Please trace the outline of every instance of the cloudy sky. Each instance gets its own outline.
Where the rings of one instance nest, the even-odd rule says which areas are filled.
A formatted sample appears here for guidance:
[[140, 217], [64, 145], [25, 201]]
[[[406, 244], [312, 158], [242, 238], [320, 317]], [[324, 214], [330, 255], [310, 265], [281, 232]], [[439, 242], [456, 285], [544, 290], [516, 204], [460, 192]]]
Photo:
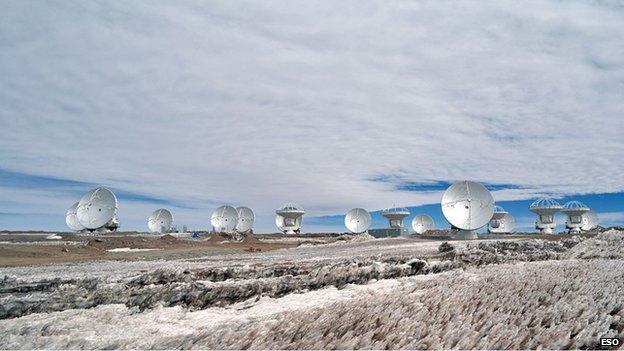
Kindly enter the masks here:
[[413, 207], [438, 216], [441, 193], [452, 181], [466, 179], [483, 182], [493, 191], [496, 200], [514, 208], [516, 216], [532, 223], [526, 201], [545, 194], [565, 200], [578, 197], [600, 211], [605, 224], [624, 224], [624, 3], [604, 1], [372, 1], [254, 1], [47, 1], [7, 0], [0, 17], [0, 229], [65, 229], [64, 211], [92, 186], [101, 185], [114, 189], [119, 199], [119, 217], [123, 229], [146, 230], [146, 216], [159, 207], [171, 208], [178, 224], [207, 229], [212, 210], [223, 203], [252, 206], [258, 217], [257, 232], [274, 232], [273, 213], [283, 202], [294, 201], [307, 210], [308, 225], [303, 230], [343, 230], [337, 216], [356, 206], [374, 210], [395, 205]]

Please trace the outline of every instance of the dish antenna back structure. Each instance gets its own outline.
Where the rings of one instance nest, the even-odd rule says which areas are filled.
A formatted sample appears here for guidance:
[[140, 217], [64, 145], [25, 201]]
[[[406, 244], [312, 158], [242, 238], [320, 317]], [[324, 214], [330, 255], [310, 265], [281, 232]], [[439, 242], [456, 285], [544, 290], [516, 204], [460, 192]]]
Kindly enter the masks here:
[[555, 227], [556, 227], [555, 214], [561, 210], [562, 206], [558, 202], [553, 199], [549, 198], [540, 198], [532, 203], [529, 208], [530, 211], [536, 213], [538, 217], [535, 223], [536, 229], [540, 229], [542, 234], [552, 234]]
[[170, 231], [173, 223], [173, 217], [170, 211], [163, 208], [164, 209], [159, 209], [153, 212], [148, 219], [148, 228], [150, 233], [166, 233]]
[[580, 233], [583, 225], [583, 216], [590, 211], [590, 208], [581, 202], [577, 201], [570, 201], [565, 204], [561, 210], [563, 213], [567, 215], [566, 226], [570, 233]]
[[388, 219], [389, 223], [389, 227], [392, 229], [403, 229], [403, 220], [410, 215], [409, 209], [402, 207], [396, 207], [394, 208], [390, 208], [382, 210], [382, 215]]
[[90, 191], [84, 195], [78, 204], [76, 214], [77, 218], [81, 225], [90, 231], [113, 231], [117, 229], [118, 223], [116, 218], [117, 212], [117, 200], [114, 194], [109, 190], [103, 187], [99, 187]]
[[236, 208], [238, 215], [238, 221], [235, 230], [240, 233], [251, 233], [254, 224], [255, 218], [254, 212], [250, 208], [246, 207], [238, 207]]
[[299, 233], [300, 231], [302, 221], [302, 217], [305, 213], [304, 209], [291, 202], [284, 205], [276, 210], [276, 217], [275, 221], [277, 226], [279, 230], [286, 234], [292, 234]]
[[599, 222], [599, 219], [598, 214], [591, 210], [588, 212], [583, 214], [583, 225], [581, 226], [581, 230], [586, 231], [588, 231], [594, 229], [598, 226]]
[[497, 234], [510, 233], [513, 229], [515, 225], [515, 219], [505, 210], [500, 206], [495, 206], [493, 215], [491, 219], [488, 224], [488, 232]]
[[365, 210], [361, 208], [354, 208], [348, 212], [345, 216], [345, 226], [351, 233], [358, 234], [367, 232], [371, 225], [372, 221], [371, 215]]
[[66, 223], [69, 228], [73, 231], [80, 231], [85, 229], [85, 227], [79, 223], [77, 216], [77, 209], [79, 202], [76, 202], [67, 210], [66, 215]]
[[424, 214], [422, 214], [413, 218], [412, 223], [412, 227], [414, 231], [418, 234], [423, 234], [427, 231], [433, 229], [434, 229], [434, 222], [432, 218], [428, 215]]
[[238, 211], [232, 206], [224, 205], [217, 208], [212, 214], [211, 219], [211, 223], [215, 232], [224, 233], [230, 234], [234, 232], [236, 227], [238, 223]]
[[476, 230], [484, 226], [491, 220], [494, 210], [494, 200], [490, 192], [480, 183], [469, 181], [459, 181], [454, 183], [447, 189], [443, 195], [441, 203], [442, 212], [449, 223], [455, 228], [460, 229], [456, 237], [458, 239], [477, 239]]

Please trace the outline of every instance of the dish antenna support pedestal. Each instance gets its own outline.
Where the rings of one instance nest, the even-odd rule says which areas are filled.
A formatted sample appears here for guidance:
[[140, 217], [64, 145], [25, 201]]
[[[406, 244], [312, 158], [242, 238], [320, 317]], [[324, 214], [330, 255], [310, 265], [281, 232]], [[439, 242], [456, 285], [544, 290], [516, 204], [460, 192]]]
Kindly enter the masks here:
[[478, 236], [475, 230], [467, 230], [459, 229], [456, 234], [455, 238], [458, 240], [473, 240], [478, 239]]

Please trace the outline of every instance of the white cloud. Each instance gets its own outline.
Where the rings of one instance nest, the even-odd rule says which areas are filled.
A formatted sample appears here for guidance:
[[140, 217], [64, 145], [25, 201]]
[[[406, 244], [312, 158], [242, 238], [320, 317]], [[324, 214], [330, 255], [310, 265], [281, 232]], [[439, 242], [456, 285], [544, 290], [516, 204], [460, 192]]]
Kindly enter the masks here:
[[[216, 201], [252, 206], [270, 231], [273, 210], [285, 201], [296, 201], [315, 215], [341, 213], [354, 206], [376, 208], [436, 202], [440, 195], [395, 191], [392, 185], [367, 181], [378, 175], [399, 175], [411, 181], [474, 179], [486, 182], [523, 185], [530, 189], [500, 192], [498, 200], [522, 198], [544, 190], [559, 193], [615, 192], [624, 190], [621, 162], [624, 100], [624, 8], [591, 2], [326, 2], [103, 2], [93, 3], [16, 1], [6, 4], [0, 18], [0, 114], [3, 136], [0, 140], [0, 169], [103, 184], [121, 189], [192, 204], [207, 212]], [[195, 210], [177, 209], [178, 214], [203, 223]], [[131, 220], [137, 223], [152, 212], [142, 208]]]

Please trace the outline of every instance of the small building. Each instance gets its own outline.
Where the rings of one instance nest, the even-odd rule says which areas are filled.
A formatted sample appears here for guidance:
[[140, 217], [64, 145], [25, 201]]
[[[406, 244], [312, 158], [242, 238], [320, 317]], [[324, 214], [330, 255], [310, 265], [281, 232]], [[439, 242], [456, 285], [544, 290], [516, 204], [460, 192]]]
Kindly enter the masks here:
[[398, 237], [404, 235], [408, 235], [407, 231], [403, 228], [384, 228], [380, 229], [369, 229], [368, 232], [370, 235], [376, 238]]

